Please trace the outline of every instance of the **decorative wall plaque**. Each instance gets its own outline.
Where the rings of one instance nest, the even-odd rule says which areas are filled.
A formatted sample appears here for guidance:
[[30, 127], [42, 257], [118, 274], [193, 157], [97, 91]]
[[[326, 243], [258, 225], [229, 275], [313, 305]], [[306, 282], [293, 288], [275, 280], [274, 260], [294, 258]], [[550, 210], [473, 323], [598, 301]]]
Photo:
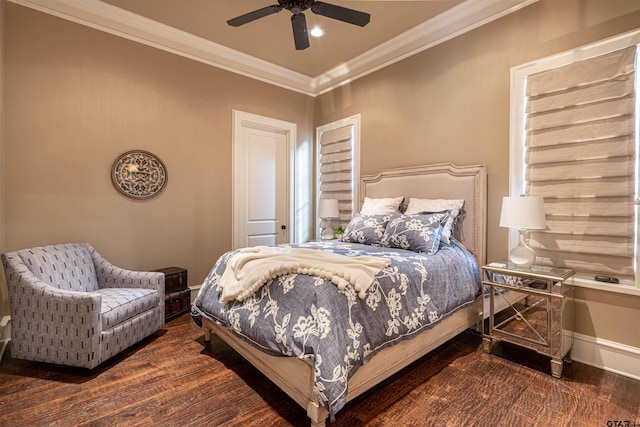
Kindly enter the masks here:
[[156, 196], [163, 188], [167, 181], [167, 172], [164, 163], [156, 156], [149, 152], [141, 150], [133, 150], [124, 153], [117, 158], [112, 167], [112, 181], [116, 188], [126, 196], [136, 199], [147, 199]]

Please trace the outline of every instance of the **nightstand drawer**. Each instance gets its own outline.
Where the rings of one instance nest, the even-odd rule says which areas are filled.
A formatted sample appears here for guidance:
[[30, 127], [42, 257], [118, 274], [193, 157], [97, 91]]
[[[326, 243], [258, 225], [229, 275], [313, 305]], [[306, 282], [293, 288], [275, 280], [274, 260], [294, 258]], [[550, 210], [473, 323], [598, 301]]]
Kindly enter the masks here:
[[571, 270], [560, 269], [552, 267], [534, 266], [527, 268], [514, 267], [506, 263], [492, 263], [483, 267], [483, 282], [490, 282], [492, 284], [506, 288], [519, 289], [524, 289], [536, 292], [542, 292], [560, 294], [568, 290], [569, 286], [564, 287], [561, 285], [569, 280], [575, 273]]

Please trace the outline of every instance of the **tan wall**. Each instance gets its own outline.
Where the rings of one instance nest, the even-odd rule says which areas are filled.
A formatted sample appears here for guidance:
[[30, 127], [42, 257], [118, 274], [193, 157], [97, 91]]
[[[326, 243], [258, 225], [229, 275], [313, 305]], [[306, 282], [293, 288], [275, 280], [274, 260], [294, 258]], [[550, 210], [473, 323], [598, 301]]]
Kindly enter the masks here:
[[[190, 284], [200, 284], [218, 256], [231, 248], [232, 170], [232, 108], [296, 123], [298, 143], [313, 140], [313, 98], [250, 79], [22, 7], [8, 2], [6, 6], [6, 78], [5, 105], [6, 109], [5, 154], [6, 250], [63, 242], [90, 241], [102, 255], [117, 265], [133, 269], [153, 269], [168, 266], [181, 266], [188, 269]], [[146, 201], [137, 201], [124, 197], [113, 187], [110, 177], [111, 165], [118, 155], [132, 149], [144, 149], [157, 154], [168, 167], [168, 184], [159, 197]]]
[[[505, 259], [507, 255], [507, 230], [498, 226], [501, 197], [508, 194], [509, 116], [510, 67], [557, 53], [633, 29], [640, 24], [640, 4], [637, 0], [615, 1], [589, 0], [542, 0], [506, 17], [365, 77], [318, 98], [314, 122], [319, 125], [360, 112], [362, 120], [361, 170], [364, 175], [384, 168], [443, 162], [462, 164], [486, 164], [488, 169], [489, 206], [488, 211], [488, 261]], [[577, 332], [640, 347], [640, 328], [630, 327], [630, 323], [640, 318], [640, 298], [595, 291], [577, 291], [578, 298], [576, 318]]]

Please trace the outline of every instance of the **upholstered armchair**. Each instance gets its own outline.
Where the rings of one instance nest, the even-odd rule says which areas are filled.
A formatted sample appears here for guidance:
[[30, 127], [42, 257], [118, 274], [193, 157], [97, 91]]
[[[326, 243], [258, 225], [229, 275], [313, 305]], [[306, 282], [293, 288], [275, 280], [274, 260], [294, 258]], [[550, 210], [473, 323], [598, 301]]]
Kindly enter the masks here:
[[119, 268], [106, 261], [90, 244], [80, 243], [39, 247], [2, 254], [1, 258], [8, 284], [11, 319], [11, 356], [15, 358], [77, 367], [92, 368], [162, 328], [164, 324], [164, 275], [160, 273], [130, 271]]

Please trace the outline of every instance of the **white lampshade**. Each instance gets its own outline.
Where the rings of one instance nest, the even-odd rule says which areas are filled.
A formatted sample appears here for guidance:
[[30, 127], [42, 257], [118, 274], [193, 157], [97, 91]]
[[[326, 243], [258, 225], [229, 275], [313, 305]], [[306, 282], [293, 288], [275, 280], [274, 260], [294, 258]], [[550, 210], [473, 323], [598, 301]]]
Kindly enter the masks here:
[[532, 196], [520, 196], [518, 197], [504, 197], [503, 199], [500, 220], [500, 226], [519, 229], [546, 229], [544, 207], [544, 202], [542, 197]]
[[318, 217], [325, 219], [334, 218], [339, 218], [339, 208], [337, 199], [320, 199], [318, 209]]
[[502, 205], [500, 221], [500, 226], [512, 228], [519, 230], [519, 238], [518, 245], [512, 248], [509, 254], [509, 260], [517, 266], [528, 268], [535, 262], [536, 258], [535, 251], [527, 245], [525, 237], [526, 230], [539, 229], [546, 229], [543, 197], [532, 196], [521, 196], [519, 197], [504, 197]]

